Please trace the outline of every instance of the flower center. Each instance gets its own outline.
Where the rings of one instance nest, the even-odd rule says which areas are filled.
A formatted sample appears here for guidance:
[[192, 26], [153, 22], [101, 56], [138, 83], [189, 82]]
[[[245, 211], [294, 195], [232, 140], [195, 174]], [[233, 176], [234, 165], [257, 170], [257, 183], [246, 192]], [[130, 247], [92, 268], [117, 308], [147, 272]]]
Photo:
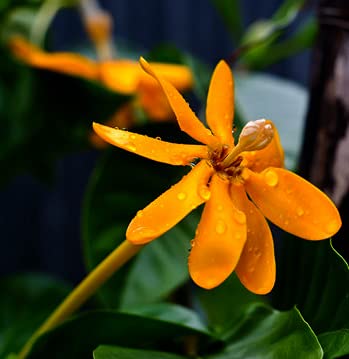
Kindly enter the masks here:
[[211, 150], [209, 158], [209, 162], [218, 174], [223, 178], [231, 181], [235, 180], [242, 181], [241, 175], [244, 167], [242, 164], [243, 159], [242, 152], [249, 151], [257, 151], [266, 147], [273, 139], [274, 131], [272, 123], [262, 118], [261, 120], [251, 121], [246, 124], [242, 130], [237, 145], [231, 148], [226, 144]]

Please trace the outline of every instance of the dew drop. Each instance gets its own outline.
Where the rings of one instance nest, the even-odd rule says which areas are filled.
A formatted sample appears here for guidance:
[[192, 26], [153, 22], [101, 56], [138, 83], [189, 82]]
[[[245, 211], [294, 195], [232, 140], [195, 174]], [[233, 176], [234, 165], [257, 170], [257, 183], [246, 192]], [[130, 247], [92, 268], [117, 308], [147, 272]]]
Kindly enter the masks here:
[[186, 193], [182, 192], [181, 192], [177, 194], [177, 199], [182, 201], [183, 200], [187, 197]]
[[143, 217], [144, 213], [143, 210], [139, 210], [136, 215], [138, 216], [136, 217], [140, 217], [138, 218]]
[[249, 266], [247, 269], [248, 272], [251, 273], [255, 271], [255, 267], [253, 266]]
[[332, 235], [333, 234], [335, 233], [338, 228], [338, 224], [337, 221], [334, 220], [332, 221], [328, 223], [327, 222], [326, 228], [326, 232]]
[[206, 201], [210, 199], [211, 193], [207, 187], [208, 186], [203, 185], [199, 188], [198, 193], [199, 191], [199, 196]]
[[161, 139], [161, 137], [157, 136], [155, 139], [160, 141]]
[[129, 143], [126, 145], [126, 149], [133, 152], [136, 152], [136, 147], [133, 143]]
[[240, 224], [245, 224], [246, 222], [246, 217], [244, 213], [240, 211], [236, 211], [234, 214], [234, 219]]
[[136, 136], [135, 135], [131, 135], [130, 138], [130, 139], [135, 140], [136, 138]]
[[224, 234], [226, 230], [226, 225], [224, 221], [220, 220], [218, 220], [216, 224], [215, 230], [217, 234]]
[[192, 249], [195, 245], [195, 241], [193, 240], [192, 240], [190, 242]]
[[303, 216], [304, 215], [304, 211], [303, 208], [299, 207], [298, 207], [296, 211], [297, 215], [299, 216]]
[[262, 254], [259, 248], [255, 248], [253, 252], [255, 257], [257, 258], [261, 257]]
[[277, 173], [271, 170], [268, 170], [264, 175], [264, 179], [267, 185], [272, 186], [270, 187], [275, 187], [278, 183], [278, 177]]

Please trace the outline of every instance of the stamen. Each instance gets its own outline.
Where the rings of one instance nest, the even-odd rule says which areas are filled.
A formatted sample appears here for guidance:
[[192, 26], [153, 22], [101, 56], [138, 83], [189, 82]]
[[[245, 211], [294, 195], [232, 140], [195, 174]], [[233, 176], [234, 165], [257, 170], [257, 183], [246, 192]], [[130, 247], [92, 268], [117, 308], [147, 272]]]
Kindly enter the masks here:
[[264, 148], [271, 142], [273, 138], [274, 132], [273, 126], [271, 122], [264, 119], [259, 119], [261, 120], [251, 121], [246, 124], [242, 130], [241, 134], [240, 134], [238, 143], [234, 149], [227, 156], [222, 163], [223, 166], [226, 167], [230, 166], [238, 155], [242, 152], [247, 151], [253, 151], [260, 150]]

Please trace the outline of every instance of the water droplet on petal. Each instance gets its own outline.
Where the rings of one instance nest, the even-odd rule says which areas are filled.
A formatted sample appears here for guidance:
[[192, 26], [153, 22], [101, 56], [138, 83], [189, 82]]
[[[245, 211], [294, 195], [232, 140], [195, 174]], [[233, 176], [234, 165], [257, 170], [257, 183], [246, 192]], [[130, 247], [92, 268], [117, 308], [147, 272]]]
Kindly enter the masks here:
[[245, 214], [241, 211], [236, 211], [234, 214], [234, 219], [240, 224], [245, 224], [246, 222], [246, 218]]
[[247, 269], [248, 272], [251, 273], [255, 271], [255, 267], [253, 266], [249, 266]]
[[327, 233], [331, 234], [331, 235], [335, 233], [338, 228], [338, 224], [337, 221], [334, 220], [332, 221], [328, 223], [327, 222], [326, 229]]
[[143, 210], [139, 210], [136, 215], [138, 216], [136, 217], [140, 217], [139, 218], [143, 216], [144, 213]]
[[271, 170], [268, 170], [264, 175], [264, 179], [267, 185], [272, 186], [270, 187], [275, 187], [278, 183], [278, 177], [277, 173]]
[[254, 252], [254, 256], [257, 258], [261, 257], [262, 254], [259, 248], [255, 248], [253, 252]]
[[161, 137], [158, 136], [154, 139], [158, 140], [161, 140]]
[[215, 230], [217, 234], [224, 234], [226, 230], [226, 225], [224, 221], [220, 220], [218, 220], [216, 225]]
[[210, 196], [211, 196], [211, 192], [210, 191], [206, 185], [203, 185], [199, 188], [198, 193], [199, 191], [199, 196], [206, 201], [209, 200]]
[[187, 197], [186, 193], [182, 192], [178, 193], [177, 196], [178, 200], [182, 200], [181, 201], [185, 199]]
[[193, 240], [190, 241], [191, 247], [194, 247], [195, 245], [195, 241]]
[[134, 144], [130, 142], [130, 144], [129, 142], [126, 146], [126, 149], [133, 152], [136, 152], [136, 146]]
[[299, 216], [303, 216], [304, 214], [304, 210], [302, 209], [304, 208], [298, 207], [296, 210], [297, 215]]
[[130, 138], [130, 139], [135, 140], [136, 138], [136, 136], [135, 135], [131, 135]]

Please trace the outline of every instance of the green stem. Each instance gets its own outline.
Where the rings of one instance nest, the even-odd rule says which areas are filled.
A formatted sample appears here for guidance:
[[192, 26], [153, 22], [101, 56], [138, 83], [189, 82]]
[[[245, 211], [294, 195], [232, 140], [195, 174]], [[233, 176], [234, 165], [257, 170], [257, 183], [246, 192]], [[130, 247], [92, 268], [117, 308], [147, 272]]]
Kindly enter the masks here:
[[136, 246], [125, 240], [91, 272], [85, 277], [82, 281], [65, 299], [54, 311], [30, 338], [22, 349], [17, 358], [18, 359], [24, 359], [29, 352], [34, 342], [40, 335], [61, 323], [87, 301], [118, 269], [135, 255], [143, 246], [140, 245]]
[[60, 1], [58, 0], [48, 0], [43, 3], [36, 16], [30, 34], [30, 41], [37, 45], [42, 45], [49, 26], [53, 18], [61, 6]]

